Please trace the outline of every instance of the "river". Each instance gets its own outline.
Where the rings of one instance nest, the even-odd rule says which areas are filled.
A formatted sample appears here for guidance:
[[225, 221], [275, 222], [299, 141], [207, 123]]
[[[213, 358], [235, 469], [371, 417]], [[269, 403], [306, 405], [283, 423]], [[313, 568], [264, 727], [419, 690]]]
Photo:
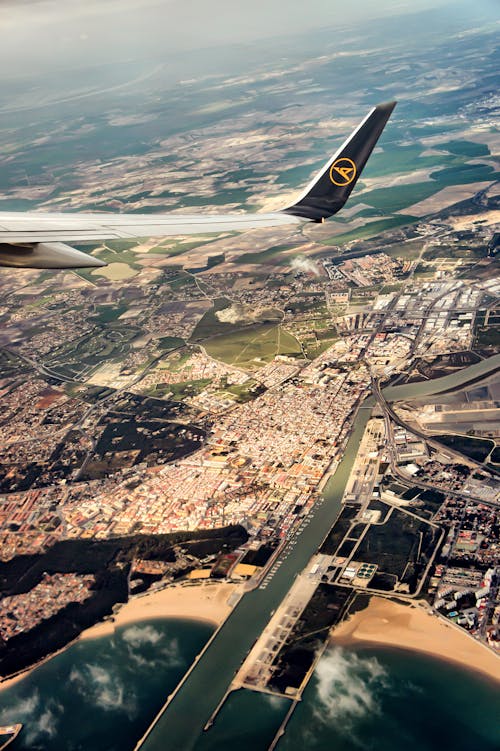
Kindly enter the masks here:
[[[210, 630], [192, 634], [184, 657], [169, 664], [172, 646], [181, 647], [190, 627], [166, 623], [166, 637], [148, 629], [142, 634], [133, 630], [124, 641], [119, 635], [106, 639], [78, 643], [32, 672], [20, 682], [0, 693], [0, 718], [7, 722], [26, 721], [27, 730], [12, 748], [27, 749], [131, 749], [135, 738], [144, 731], [145, 724], [173, 688], [194, 655], [205, 642]], [[242, 739], [237, 718], [247, 717], [247, 742], [240, 745], [241, 751], [252, 748], [265, 749], [288, 707], [288, 701], [242, 691], [232, 694], [209, 732], [203, 734], [203, 728], [223, 697], [235, 673], [274, 610], [285, 596], [294, 578], [305, 566], [338, 516], [345, 487], [374, 401], [370, 397], [358, 412], [342, 461], [324, 488], [324, 502], [316, 506], [295, 543], [290, 541], [279, 559], [280, 564], [266, 588], [245, 595], [221, 629], [215, 634], [166, 710], [162, 713], [141, 747], [144, 751], [186, 751], [190, 749], [228, 748]], [[383, 394], [389, 399], [407, 399], [453, 388], [490, 373], [500, 365], [499, 356], [434, 381], [386, 388]], [[322, 661], [282, 742], [284, 750], [308, 747], [305, 736], [295, 745], [293, 738], [298, 727], [307, 735], [309, 724], [315, 717]], [[113, 696], [118, 709], [127, 706], [127, 691], [136, 695], [142, 686], [153, 699], [141, 710], [139, 722], [130, 724], [126, 714], [114, 713], [105, 703]], [[83, 686], [91, 694], [98, 694], [102, 703], [94, 722], [84, 713]], [[162, 671], [151, 669], [151, 659], [158, 665], [160, 638], [167, 639], [165, 658], [170, 677], [161, 678]], [[479, 747], [472, 741], [481, 739], [481, 748], [491, 748], [480, 735], [454, 733], [450, 730], [456, 748], [461, 748], [461, 738], [467, 739], [469, 747]], [[323, 728], [321, 737], [327, 746], [332, 732], [340, 749], [351, 747], [340, 742], [339, 729]], [[131, 688], [120, 687], [113, 678], [113, 664], [116, 671], [128, 671]], [[25, 745], [33, 727], [38, 728], [38, 743]], [[474, 680], [458, 670], [468, 692]], [[398, 675], [405, 675], [405, 659], [401, 658], [403, 667], [394, 669]], [[173, 646], [167, 629], [176, 629]], [[432, 722], [439, 723], [439, 713], [436, 708]], [[439, 673], [439, 668], [428, 668], [433, 675]], [[378, 650], [387, 661], [387, 650]], [[485, 704], [490, 705], [493, 688]], [[145, 655], [139, 649], [152, 650]], [[424, 748], [434, 749], [431, 743]]]
[[[185, 751], [195, 748], [205, 725], [223, 698], [230, 683], [249, 650], [286, 594], [295, 576], [301, 571], [318, 548], [339, 514], [344, 490], [367, 422], [371, 413], [374, 398], [368, 398], [359, 410], [342, 459], [335, 473], [326, 484], [324, 491], [325, 502], [314, 509], [305, 528], [297, 539], [297, 544], [289, 543], [279, 558], [280, 566], [266, 589], [258, 589], [245, 595], [222, 627], [214, 636], [195, 667], [166, 709], [160, 716], [141, 746], [141, 751], [176, 751], [181, 748]], [[391, 387], [384, 390], [384, 396], [391, 401], [413, 398], [454, 388], [494, 372], [500, 365], [500, 354], [452, 374], [432, 381]]]

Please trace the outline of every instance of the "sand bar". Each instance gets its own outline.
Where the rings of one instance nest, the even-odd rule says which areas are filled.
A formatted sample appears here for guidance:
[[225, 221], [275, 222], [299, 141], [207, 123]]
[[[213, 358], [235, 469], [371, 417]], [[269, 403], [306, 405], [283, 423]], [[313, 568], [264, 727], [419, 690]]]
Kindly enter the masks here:
[[428, 612], [426, 604], [402, 605], [381, 597], [373, 597], [365, 610], [356, 613], [334, 630], [331, 639], [333, 644], [352, 646], [359, 643], [371, 643], [419, 651], [482, 673], [490, 678], [500, 682], [500, 657], [491, 650], [474, 639], [461, 629]]
[[[186, 586], [179, 585], [168, 587], [162, 590], [131, 598], [111, 619], [99, 623], [83, 631], [76, 640], [98, 638], [112, 634], [115, 629], [130, 623], [136, 623], [143, 620], [178, 618], [209, 622], [216, 626], [220, 625], [228, 616], [242, 590], [242, 584], [222, 583], [205, 583]], [[35, 665], [16, 675], [0, 682], [0, 690], [7, 688], [23, 678], [30, 672], [56, 655], [49, 655]], [[74, 641], [54, 654], [62, 652], [74, 643]]]

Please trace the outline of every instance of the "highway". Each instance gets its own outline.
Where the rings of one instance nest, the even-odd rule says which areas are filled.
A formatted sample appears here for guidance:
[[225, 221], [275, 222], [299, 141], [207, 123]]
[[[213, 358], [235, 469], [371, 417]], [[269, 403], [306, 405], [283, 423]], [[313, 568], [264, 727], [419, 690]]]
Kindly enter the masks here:
[[[411, 481], [412, 485], [431, 490], [441, 489], [431, 483], [427, 483], [414, 478], [410, 478], [402, 472], [397, 466], [393, 432], [393, 423], [394, 423], [420, 438], [426, 443], [441, 451], [453, 456], [460, 462], [466, 462], [484, 470], [484, 466], [480, 463], [445, 445], [436, 440], [402, 420], [385, 398], [382, 392], [379, 379], [372, 379], [372, 390], [385, 416], [386, 429], [388, 442], [391, 452], [391, 469], [395, 475], [406, 482]], [[487, 501], [456, 491], [447, 489], [442, 491], [448, 495], [468, 501], [473, 501], [498, 508], [500, 504], [493, 501]], [[498, 470], [487, 468], [494, 475], [499, 475]]]

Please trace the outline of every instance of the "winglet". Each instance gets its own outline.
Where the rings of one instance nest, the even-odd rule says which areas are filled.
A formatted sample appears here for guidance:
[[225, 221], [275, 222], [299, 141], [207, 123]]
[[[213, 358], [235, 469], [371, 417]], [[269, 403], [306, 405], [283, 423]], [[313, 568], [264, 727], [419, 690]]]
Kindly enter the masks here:
[[319, 222], [338, 212], [344, 205], [352, 191], [396, 104], [395, 101], [377, 105], [372, 109], [360, 124], [320, 171], [294, 205], [283, 209], [285, 213]]

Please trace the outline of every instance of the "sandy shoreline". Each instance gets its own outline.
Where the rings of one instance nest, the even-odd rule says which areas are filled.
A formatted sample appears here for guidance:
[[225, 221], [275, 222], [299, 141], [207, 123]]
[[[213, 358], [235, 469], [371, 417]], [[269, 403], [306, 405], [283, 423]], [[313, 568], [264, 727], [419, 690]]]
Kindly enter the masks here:
[[500, 682], [500, 657], [452, 624], [448, 624], [436, 616], [428, 613], [425, 607], [403, 605], [378, 597], [373, 597], [365, 610], [356, 613], [332, 632], [331, 643], [343, 646], [353, 646], [360, 643], [397, 647], [410, 650], [423, 652], [437, 658], [452, 662], [468, 669], [480, 672], [491, 679]]
[[228, 601], [234, 597], [234, 601], [241, 590], [241, 585], [226, 583], [211, 583], [198, 585], [168, 587], [159, 591], [134, 597], [122, 606], [112, 618], [96, 624], [82, 632], [76, 639], [57, 652], [43, 659], [35, 665], [16, 675], [0, 682], [0, 691], [21, 680], [38, 667], [80, 640], [92, 639], [108, 636], [121, 626], [146, 620], [174, 618], [209, 622], [216, 627], [227, 618], [234, 604], [229, 605]]
[[80, 635], [78, 639], [90, 639], [108, 635], [116, 629], [129, 623], [158, 618], [169, 618], [192, 619], [211, 622], [214, 626], [222, 623], [229, 614], [232, 608], [228, 603], [229, 598], [239, 591], [239, 585], [225, 583], [215, 584], [184, 586], [180, 585], [166, 588], [160, 591], [133, 598], [123, 605], [113, 619], [105, 621], [87, 629]]

